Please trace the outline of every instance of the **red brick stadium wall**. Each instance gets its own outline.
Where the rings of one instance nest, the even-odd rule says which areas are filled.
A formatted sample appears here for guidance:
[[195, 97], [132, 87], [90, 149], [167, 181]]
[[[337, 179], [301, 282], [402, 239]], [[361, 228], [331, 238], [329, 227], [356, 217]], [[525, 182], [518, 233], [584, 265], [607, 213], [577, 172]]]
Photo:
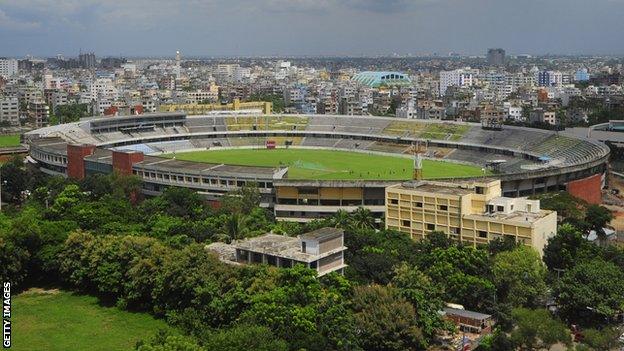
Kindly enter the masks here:
[[602, 199], [601, 193], [602, 183], [602, 174], [598, 174], [583, 179], [572, 181], [567, 184], [567, 191], [571, 194], [586, 201], [591, 204], [600, 204]]
[[67, 144], [67, 174], [69, 178], [81, 180], [85, 177], [84, 157], [92, 155], [95, 149], [95, 145], [75, 145]]
[[123, 175], [132, 175], [132, 168], [133, 164], [144, 161], [144, 154], [141, 152], [137, 152], [133, 151], [129, 152], [119, 151], [113, 151], [112, 160], [113, 170]]

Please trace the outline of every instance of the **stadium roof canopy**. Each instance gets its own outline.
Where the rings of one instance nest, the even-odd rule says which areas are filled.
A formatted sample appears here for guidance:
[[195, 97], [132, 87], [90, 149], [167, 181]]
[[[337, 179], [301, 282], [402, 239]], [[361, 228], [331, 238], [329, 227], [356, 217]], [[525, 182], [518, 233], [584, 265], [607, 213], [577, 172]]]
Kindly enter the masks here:
[[400, 72], [384, 71], [365, 71], [357, 74], [353, 76], [352, 80], [358, 83], [366, 85], [373, 88], [385, 86], [387, 87], [392, 86], [405, 86], [411, 84], [411, 80], [407, 75]]

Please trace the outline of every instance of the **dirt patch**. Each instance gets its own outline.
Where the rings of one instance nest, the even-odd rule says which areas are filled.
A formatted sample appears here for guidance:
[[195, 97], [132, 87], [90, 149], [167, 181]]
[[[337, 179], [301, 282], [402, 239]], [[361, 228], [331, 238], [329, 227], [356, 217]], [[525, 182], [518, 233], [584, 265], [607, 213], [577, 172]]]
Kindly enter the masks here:
[[33, 288], [31, 288], [21, 293], [23, 295], [54, 295], [59, 294], [60, 290], [55, 288], [53, 289]]

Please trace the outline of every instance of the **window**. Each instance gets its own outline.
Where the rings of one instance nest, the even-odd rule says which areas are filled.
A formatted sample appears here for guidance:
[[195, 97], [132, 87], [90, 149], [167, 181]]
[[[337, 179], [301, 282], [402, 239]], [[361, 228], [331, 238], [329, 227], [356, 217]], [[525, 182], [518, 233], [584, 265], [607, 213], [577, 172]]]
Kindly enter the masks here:
[[298, 188], [298, 193], [302, 195], [317, 195], [318, 193], [318, 188], [302, 187], [300, 188]]
[[504, 212], [504, 206], [497, 206], [497, 211], [500, 212]]
[[427, 226], [427, 230], [431, 230], [431, 231], [435, 230], [435, 224], [429, 224], [428, 222]]
[[408, 220], [402, 220], [402, 225], [405, 227], [410, 227], [411, 225], [410, 221]]
[[487, 232], [485, 231], [478, 231], [478, 234], [480, 238], [487, 238]]
[[422, 208], [423, 207], [423, 203], [421, 202], [416, 202], [415, 206], [419, 208]]
[[398, 199], [390, 199], [390, 204], [396, 204], [394, 205], [398, 204]]
[[439, 210], [444, 211], [448, 211], [448, 206], [446, 205], [439, 205]]
[[480, 187], [478, 186], [476, 187], [475, 188], [475, 192], [478, 194], [484, 194], [485, 190], [484, 192], [484, 187]]
[[306, 242], [304, 241], [301, 242], [301, 247], [302, 253], [306, 253]]

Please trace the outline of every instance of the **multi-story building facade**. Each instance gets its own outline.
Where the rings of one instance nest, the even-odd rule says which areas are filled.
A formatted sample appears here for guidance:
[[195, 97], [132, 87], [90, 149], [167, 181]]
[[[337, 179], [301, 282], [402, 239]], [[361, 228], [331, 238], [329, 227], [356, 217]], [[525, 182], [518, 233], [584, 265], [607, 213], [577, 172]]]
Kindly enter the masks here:
[[386, 211], [385, 220], [386, 228], [402, 231], [408, 234], [414, 239], [422, 239], [434, 231], [444, 232], [457, 241], [474, 245], [486, 244], [498, 238], [510, 237], [519, 243], [530, 246], [542, 254], [548, 239], [556, 234], [556, 212], [540, 209], [540, 201], [523, 198], [507, 198], [501, 196], [501, 180], [487, 180], [481, 181], [454, 183], [414, 181], [386, 187]]
[[17, 97], [0, 97], [0, 123], [4, 124], [8, 124], [14, 126], [19, 125], [19, 101]]
[[27, 107], [28, 113], [28, 117], [29, 121], [33, 123], [37, 127], [41, 127], [47, 125], [49, 119], [50, 113], [48, 104], [42, 99], [41, 100], [30, 102]]
[[488, 65], [493, 66], [503, 66], [505, 63], [506, 55], [505, 50], [504, 50], [500, 48], [497, 48], [493, 49], [489, 49], [487, 55], [487, 61]]
[[541, 123], [547, 123], [551, 125], [557, 125], [557, 119], [556, 112], [552, 111], [545, 110], [542, 108], [537, 108], [530, 112], [529, 118], [529, 122], [534, 123], [536, 122]]
[[543, 87], [560, 86], [563, 84], [563, 73], [558, 71], [542, 71], [544, 72], [539, 72], [538, 77], [538, 85]]
[[449, 71], [441, 71], [440, 74], [439, 92], [440, 96], [444, 96], [448, 87], [452, 86], [461, 87], [470, 87], [475, 83], [476, 77], [479, 73], [479, 70], [476, 69], [466, 68]]
[[346, 265], [344, 261], [344, 251], [348, 248], [344, 247], [344, 233], [341, 229], [326, 227], [295, 237], [291, 237], [283, 235], [267, 234], [257, 237], [233, 242], [232, 244], [214, 243], [207, 246], [208, 250], [217, 253], [222, 261], [227, 263], [246, 264], [266, 264], [281, 268], [291, 268], [298, 263], [316, 271], [319, 277], [335, 271], [342, 273]]
[[95, 68], [97, 61], [96, 63], [96, 58], [94, 53], [80, 53], [78, 59], [80, 66], [80, 67], [88, 69]]
[[18, 60], [14, 59], [4, 58], [0, 58], [0, 77], [8, 78], [13, 76], [17, 74], [18, 72]]

